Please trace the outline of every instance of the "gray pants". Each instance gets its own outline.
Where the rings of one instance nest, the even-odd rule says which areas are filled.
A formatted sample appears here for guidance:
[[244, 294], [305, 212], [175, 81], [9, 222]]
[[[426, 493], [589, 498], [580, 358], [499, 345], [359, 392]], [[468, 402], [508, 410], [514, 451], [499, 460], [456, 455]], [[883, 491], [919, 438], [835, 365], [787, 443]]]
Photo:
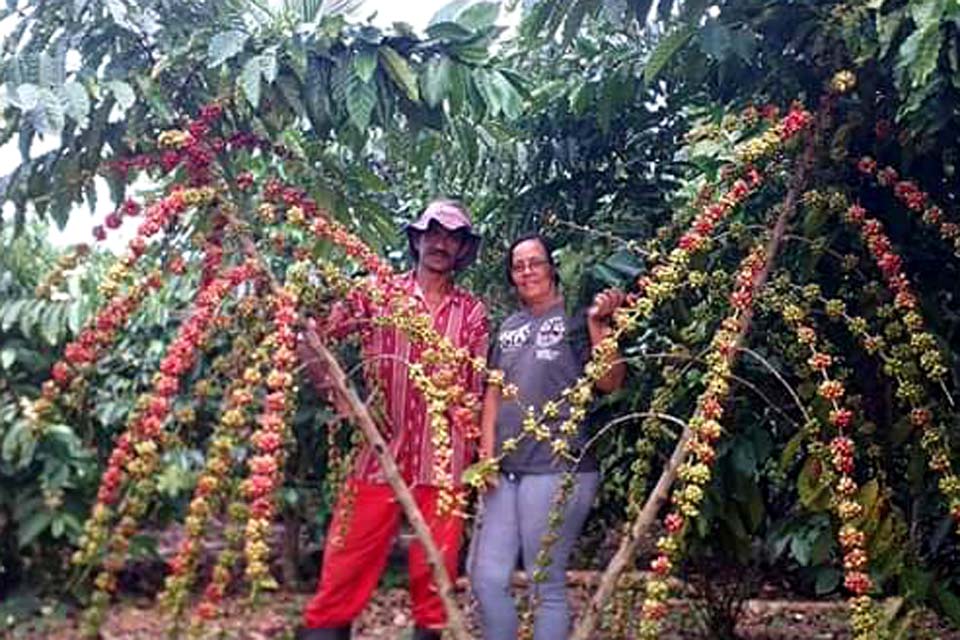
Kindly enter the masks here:
[[[522, 553], [523, 566], [531, 574], [547, 526], [548, 514], [560, 484], [561, 474], [530, 474], [526, 475], [502, 474], [497, 487], [482, 496], [480, 520], [473, 537], [468, 565], [472, 588], [479, 605], [485, 640], [517, 640], [518, 618], [515, 602], [510, 592], [510, 580], [518, 555]], [[578, 473], [575, 489], [566, 505], [565, 515], [558, 539], [552, 549], [546, 581], [535, 586], [539, 602], [535, 617], [534, 640], [560, 640], [568, 636], [570, 623], [566, 594], [565, 575], [569, 555], [589, 511], [599, 483], [599, 472]]]

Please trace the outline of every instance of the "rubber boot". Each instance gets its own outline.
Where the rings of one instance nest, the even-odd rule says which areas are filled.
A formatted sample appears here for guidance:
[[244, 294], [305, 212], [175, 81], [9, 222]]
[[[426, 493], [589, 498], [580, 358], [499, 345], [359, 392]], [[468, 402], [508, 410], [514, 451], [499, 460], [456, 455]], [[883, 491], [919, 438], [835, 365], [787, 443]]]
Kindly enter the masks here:
[[414, 629], [412, 640], [441, 640], [442, 636], [442, 629], [431, 629], [418, 627]]
[[351, 626], [331, 628], [303, 628], [299, 629], [296, 636], [297, 640], [350, 640], [351, 636]]

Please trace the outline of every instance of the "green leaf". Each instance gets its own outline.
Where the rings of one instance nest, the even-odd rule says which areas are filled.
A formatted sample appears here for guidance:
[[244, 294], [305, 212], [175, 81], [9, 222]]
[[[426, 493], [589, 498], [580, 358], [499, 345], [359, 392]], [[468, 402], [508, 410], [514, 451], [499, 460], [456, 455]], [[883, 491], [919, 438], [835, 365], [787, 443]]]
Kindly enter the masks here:
[[515, 119], [522, 113], [522, 97], [513, 84], [506, 76], [498, 71], [492, 71], [490, 75], [492, 82], [492, 87], [497, 94], [501, 110], [505, 117], [509, 120]]
[[501, 112], [501, 106], [499, 96], [490, 78], [492, 72], [485, 69], [479, 68], [474, 70], [472, 75], [473, 85], [481, 97], [486, 108], [487, 112], [490, 116], [495, 116]]
[[944, 612], [950, 619], [954, 625], [960, 625], [960, 598], [950, 590], [946, 584], [940, 583], [936, 588], [936, 597]]
[[83, 302], [78, 299], [71, 301], [67, 318], [68, 327], [73, 334], [78, 334], [82, 326], [86, 315]]
[[445, 22], [454, 22], [456, 17], [472, 0], [453, 0], [440, 8], [431, 18], [428, 24], [428, 28], [437, 24]]
[[378, 50], [379, 56], [382, 64], [390, 77], [403, 91], [408, 99], [414, 102], [419, 102], [419, 94], [416, 76], [412, 71], [407, 61], [394, 49], [387, 45], [382, 45]]
[[16, 360], [17, 354], [15, 349], [9, 348], [4, 348], [0, 353], [0, 365], [4, 369], [9, 369], [13, 365]]
[[258, 57], [262, 76], [267, 83], [269, 84], [273, 83], [276, 79], [278, 71], [278, 63], [275, 51], [269, 51]]
[[821, 462], [815, 458], [811, 456], [806, 461], [799, 475], [797, 483], [798, 493], [801, 504], [809, 509], [818, 511], [826, 509], [830, 500], [829, 484], [824, 481], [824, 475], [821, 469]]
[[911, 79], [911, 83], [914, 88], [924, 87], [937, 65], [941, 43], [941, 35], [938, 25], [932, 25], [925, 28], [914, 31], [902, 44], [899, 50], [897, 65], [898, 69], [904, 70]]
[[906, 14], [902, 8], [897, 10], [885, 15], [878, 11], [876, 19], [878, 41], [880, 46], [879, 57], [885, 58], [893, 42], [903, 23]]
[[421, 78], [421, 93], [427, 105], [434, 108], [439, 105], [450, 90], [452, 61], [446, 56], [433, 56], [427, 63]]
[[208, 67], [215, 67], [219, 66], [242, 51], [250, 35], [245, 32], [237, 30], [230, 30], [214, 35], [209, 42], [207, 51]]
[[832, 567], [824, 567], [817, 570], [814, 588], [817, 595], [821, 596], [835, 591], [839, 584], [842, 575], [840, 571]]
[[499, 13], [499, 3], [493, 2], [479, 2], [468, 7], [459, 13], [455, 18], [455, 22], [469, 29], [477, 31], [494, 25]]
[[751, 533], [755, 533], [759, 528], [763, 521], [765, 510], [763, 496], [757, 484], [753, 482], [748, 482], [746, 492], [748, 496], [745, 503], [745, 509]]
[[90, 101], [86, 88], [79, 82], [72, 80], [63, 85], [61, 90], [67, 116], [74, 120], [80, 128], [86, 128], [88, 121], [88, 116], [90, 109]]
[[41, 327], [41, 333], [43, 337], [49, 345], [54, 346], [58, 345], [62, 323], [62, 319], [65, 308], [62, 304], [58, 304], [54, 307], [48, 307], [42, 318]]
[[564, 24], [563, 35], [563, 43], [570, 43], [578, 32], [586, 16], [594, 12], [600, 6], [600, 0], [577, 0], [567, 13]]
[[705, 24], [701, 31], [699, 39], [700, 47], [703, 52], [717, 60], [724, 60], [731, 47], [731, 43], [732, 39], [730, 29], [716, 19], [711, 19]]
[[26, 467], [32, 462], [37, 441], [32, 432], [30, 425], [24, 420], [19, 420], [5, 434], [2, 445], [2, 459], [18, 468]]
[[925, 29], [930, 26], [939, 27], [945, 8], [945, 0], [922, 0], [908, 3], [909, 10], [912, 18], [917, 25], [919, 29]]
[[269, 52], [251, 58], [246, 62], [238, 79], [239, 84], [245, 96], [253, 107], [259, 106], [261, 91], [261, 77], [271, 84], [276, 78], [277, 70], [277, 60], [274, 52]]
[[132, 107], [136, 100], [136, 95], [132, 87], [124, 81], [114, 80], [106, 83], [107, 88], [112, 92], [115, 97], [120, 108], [124, 111]]
[[24, 522], [18, 523], [17, 532], [19, 548], [24, 548], [34, 541], [39, 535], [49, 527], [54, 515], [51, 511], [44, 510], [32, 513]]
[[350, 121], [360, 132], [365, 131], [369, 125], [372, 112], [376, 102], [376, 86], [372, 83], [364, 82], [354, 76], [347, 80], [345, 91], [346, 106]]
[[876, 507], [879, 496], [879, 484], [876, 478], [862, 484], [858, 497], [858, 502], [863, 505], [865, 514], [866, 515], [870, 514]]
[[65, 124], [65, 112], [63, 100], [53, 90], [44, 88], [39, 90], [39, 103], [37, 107], [32, 113], [36, 116], [33, 121], [37, 133], [59, 135]]
[[681, 51], [696, 32], [696, 28], [691, 25], [683, 25], [659, 41], [647, 61], [643, 71], [644, 82], [648, 84], [658, 77], [677, 54]]
[[785, 471], [790, 469], [804, 441], [805, 437], [803, 433], [798, 432], [788, 441], [783, 450], [780, 457], [780, 470]]
[[255, 108], [259, 106], [261, 85], [261, 75], [259, 65], [255, 59], [250, 59], [244, 67], [237, 81], [249, 103]]
[[25, 299], [21, 299], [12, 302], [6, 305], [3, 310], [2, 321], [0, 321], [0, 330], [7, 332], [16, 322], [29, 300]]
[[25, 306], [19, 317], [18, 326], [23, 337], [31, 337], [45, 305], [44, 300], [32, 300], [28, 306]]
[[363, 83], [368, 83], [372, 80], [377, 64], [376, 50], [368, 48], [358, 51], [353, 60], [353, 70], [359, 80]]
[[593, 91], [592, 86], [587, 82], [583, 81], [569, 94], [569, 107], [572, 114], [577, 117], [581, 116], [585, 113], [591, 104]]
[[605, 260], [604, 264], [617, 271], [628, 279], [635, 279], [643, 270], [642, 265], [638, 259], [632, 252], [625, 250], [620, 250], [615, 253]]
[[17, 88], [13, 96], [11, 96], [11, 101], [15, 106], [24, 111], [28, 111], [36, 107], [39, 103], [40, 96], [39, 95], [40, 88], [36, 84], [30, 83], [22, 83]]
[[430, 38], [439, 40], [462, 41], [473, 37], [473, 32], [460, 25], [455, 22], [448, 21], [432, 24], [426, 28], [426, 33]]

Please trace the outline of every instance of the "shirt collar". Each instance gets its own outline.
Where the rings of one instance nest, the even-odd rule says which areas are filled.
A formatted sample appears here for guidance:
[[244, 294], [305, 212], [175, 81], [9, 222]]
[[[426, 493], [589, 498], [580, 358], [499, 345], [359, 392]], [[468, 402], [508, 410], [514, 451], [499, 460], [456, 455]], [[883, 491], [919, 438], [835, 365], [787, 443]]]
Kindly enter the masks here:
[[[418, 282], [413, 271], [409, 271], [402, 275], [404, 290], [409, 294], [421, 302], [426, 306], [426, 301], [423, 291]], [[448, 304], [462, 304], [465, 298], [466, 294], [465, 290], [454, 284], [448, 294], [437, 308], [437, 310], [441, 309]]]

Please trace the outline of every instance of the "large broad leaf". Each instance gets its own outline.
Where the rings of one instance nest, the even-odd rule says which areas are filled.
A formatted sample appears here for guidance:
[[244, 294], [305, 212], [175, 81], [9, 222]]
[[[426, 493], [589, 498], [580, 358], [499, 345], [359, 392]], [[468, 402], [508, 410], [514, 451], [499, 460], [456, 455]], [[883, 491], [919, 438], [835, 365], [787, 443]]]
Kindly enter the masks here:
[[19, 523], [17, 528], [18, 544], [19, 548], [24, 548], [32, 542], [44, 531], [49, 527], [54, 515], [52, 511], [45, 510], [32, 513], [25, 521]]
[[696, 32], [696, 28], [691, 25], [684, 25], [660, 40], [647, 61], [643, 73], [644, 82], [649, 84], [653, 80], [660, 75], [677, 54], [681, 51]]
[[376, 70], [377, 62], [376, 50], [370, 48], [359, 50], [353, 60], [353, 68], [354, 72], [362, 83], [370, 83]]
[[27, 111], [36, 107], [39, 102], [39, 85], [27, 82], [19, 85], [9, 98], [11, 103], [23, 111]]
[[954, 625], [960, 625], [960, 598], [950, 590], [948, 584], [938, 584], [935, 591], [936, 597], [940, 604], [944, 612]]
[[64, 84], [66, 78], [65, 63], [65, 59], [68, 41], [64, 38], [59, 38], [54, 45], [49, 47], [40, 54], [38, 68], [40, 85], [52, 88], [58, 87]]
[[351, 123], [360, 131], [365, 131], [369, 124], [372, 112], [376, 102], [376, 88], [372, 82], [363, 82], [357, 76], [352, 76], [346, 81], [345, 94], [347, 111]]
[[596, 11], [600, 6], [602, 0], [577, 0], [568, 12], [564, 23], [563, 34], [563, 39], [565, 43], [571, 42], [578, 32], [586, 16]]
[[427, 62], [424, 72], [421, 77], [421, 93], [428, 106], [433, 107], [438, 106], [450, 90], [452, 61], [446, 56], [434, 56]]
[[261, 78], [270, 84], [276, 79], [277, 71], [277, 60], [274, 52], [268, 52], [251, 58], [246, 62], [239, 77], [238, 82], [248, 101], [255, 107], [259, 105], [261, 90]]
[[833, 567], [822, 567], [817, 570], [814, 589], [819, 597], [832, 592], [838, 587], [842, 575], [840, 571]]
[[77, 123], [79, 127], [84, 128], [87, 126], [90, 107], [90, 99], [84, 86], [78, 82], [71, 80], [61, 87], [62, 95], [65, 106], [66, 114]]
[[498, 110], [508, 119], [515, 119], [521, 113], [521, 96], [510, 81], [497, 71], [490, 71], [485, 75], [485, 79], [488, 90], [493, 95]]
[[15, 423], [5, 434], [2, 445], [2, 458], [4, 462], [11, 464], [18, 468], [24, 468], [32, 462], [37, 441], [28, 422], [22, 420]]
[[117, 101], [117, 103], [124, 112], [128, 109], [136, 102], [136, 95], [132, 87], [126, 82], [118, 80], [106, 82], [107, 89], [112, 92]]
[[387, 45], [382, 45], [378, 50], [381, 62], [388, 75], [403, 91], [408, 99], [415, 102], [419, 101], [419, 93], [416, 75], [412, 71], [407, 61], [394, 49]]
[[222, 64], [242, 51], [244, 46], [249, 38], [249, 34], [238, 30], [230, 30], [214, 35], [209, 42], [207, 51], [208, 67], [216, 67]]
[[919, 88], [924, 86], [935, 69], [938, 61], [942, 40], [939, 26], [934, 24], [914, 31], [902, 44], [898, 53], [898, 68], [905, 71], [911, 79], [911, 83], [914, 88]]
[[238, 83], [249, 103], [254, 107], [259, 107], [261, 88], [261, 74], [259, 62], [256, 57], [248, 60], [238, 78]]
[[65, 110], [63, 100], [52, 89], [41, 88], [39, 92], [39, 103], [30, 113], [31, 123], [38, 133], [58, 135], [65, 125]]
[[499, 13], [499, 3], [493, 2], [479, 2], [470, 6], [462, 11], [456, 16], [455, 21], [459, 24], [469, 29], [476, 30], [480, 30], [492, 26], [495, 22]]
[[29, 300], [27, 299], [20, 299], [5, 304], [2, 310], [2, 316], [0, 316], [0, 330], [7, 332], [16, 322]]
[[431, 25], [426, 29], [426, 33], [430, 38], [456, 41], [468, 39], [474, 36], [472, 31], [455, 22], [440, 22]]
[[568, 100], [570, 110], [573, 115], [578, 117], [583, 115], [587, 110], [592, 102], [593, 94], [593, 86], [588, 82], [581, 80], [574, 90], [570, 92]]
[[876, 28], [880, 47], [879, 58], [885, 58], [896, 36], [904, 22], [906, 14], [904, 8], [884, 14], [880, 12], [876, 12]]
[[500, 102], [500, 96], [494, 84], [493, 76], [493, 72], [478, 67], [472, 74], [473, 86], [481, 97], [488, 114], [493, 117], [500, 113], [502, 109]]
[[731, 33], [729, 28], [718, 20], [714, 19], [708, 21], [701, 30], [699, 41], [701, 50], [716, 60], [721, 60], [725, 59], [731, 47]]
[[908, 4], [911, 17], [917, 25], [919, 29], [925, 29], [931, 27], [939, 27], [945, 9], [947, 4], [957, 4], [954, 2], [947, 2], [947, 0], [922, 0], [918, 1], [914, 0]]
[[454, 0], [449, 3], [438, 10], [431, 18], [428, 24], [428, 28], [434, 25], [445, 22], [454, 22], [456, 17], [472, 0]]

